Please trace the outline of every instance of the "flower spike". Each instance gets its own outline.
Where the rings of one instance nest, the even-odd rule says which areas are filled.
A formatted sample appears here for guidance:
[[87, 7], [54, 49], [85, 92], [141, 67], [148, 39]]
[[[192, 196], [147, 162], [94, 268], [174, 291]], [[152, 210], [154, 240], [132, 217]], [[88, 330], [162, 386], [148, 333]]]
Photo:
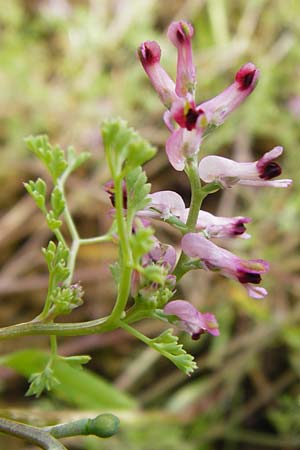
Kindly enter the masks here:
[[168, 303], [164, 308], [164, 313], [167, 315], [177, 316], [179, 320], [174, 323], [182, 330], [190, 334], [193, 340], [198, 340], [203, 333], [207, 332], [214, 336], [219, 336], [219, 332], [218, 325], [217, 321], [214, 315], [210, 313], [200, 313], [193, 305], [186, 301], [182, 300], [176, 300]]
[[237, 162], [227, 158], [211, 155], [202, 159], [199, 164], [199, 175], [202, 180], [206, 182], [218, 181], [225, 187], [230, 187], [235, 184], [255, 186], [289, 187], [293, 181], [290, 179], [273, 180], [271, 179], [281, 174], [281, 166], [273, 160], [283, 153], [283, 148], [278, 146], [263, 155], [258, 161], [252, 162]]
[[237, 280], [244, 286], [248, 293], [248, 295], [254, 298], [262, 298], [268, 293], [264, 288], [255, 286], [261, 282], [261, 274], [266, 273], [269, 269], [269, 262], [260, 259], [254, 260], [244, 260], [224, 249], [219, 247], [197, 233], [187, 233], [182, 240], [182, 249], [188, 256], [200, 259], [207, 270], [220, 271], [221, 274], [227, 277]]

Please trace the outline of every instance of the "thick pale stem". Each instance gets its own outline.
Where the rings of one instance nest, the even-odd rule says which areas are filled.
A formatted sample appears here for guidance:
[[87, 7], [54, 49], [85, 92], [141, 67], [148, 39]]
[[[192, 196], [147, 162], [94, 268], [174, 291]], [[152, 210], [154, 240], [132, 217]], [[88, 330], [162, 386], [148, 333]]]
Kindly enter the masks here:
[[40, 447], [46, 450], [67, 450], [65, 446], [64, 446], [47, 432], [36, 427], [30, 426], [6, 419], [0, 417], [0, 431], [15, 437], [20, 438], [24, 440]]

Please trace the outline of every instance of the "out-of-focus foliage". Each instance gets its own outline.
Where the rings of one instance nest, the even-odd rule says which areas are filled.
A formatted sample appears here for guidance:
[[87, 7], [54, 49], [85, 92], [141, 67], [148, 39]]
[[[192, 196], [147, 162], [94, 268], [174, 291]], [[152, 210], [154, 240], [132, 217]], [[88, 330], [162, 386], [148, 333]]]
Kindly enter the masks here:
[[[41, 215], [23, 188], [22, 181], [40, 176], [42, 168], [25, 149], [24, 136], [47, 133], [51, 141], [92, 152], [92, 160], [70, 179], [69, 194], [74, 216], [83, 235], [88, 237], [107, 229], [110, 223], [109, 203], [101, 187], [108, 178], [108, 172], [103, 163], [99, 124], [110, 117], [121, 116], [161, 151], [146, 169], [155, 189], [174, 189], [189, 200], [188, 187], [184, 175], [176, 173], [169, 167], [163, 149], [168, 133], [162, 122], [163, 109], [135, 56], [136, 48], [143, 40], [158, 40], [163, 51], [162, 63], [171, 74], [175, 75], [175, 49], [166, 40], [166, 29], [171, 21], [183, 18], [192, 22], [195, 28], [194, 45], [198, 75], [197, 100], [204, 100], [218, 93], [230, 83], [237, 69], [245, 62], [252, 61], [261, 69], [261, 78], [255, 91], [228, 121], [205, 141], [201, 154], [216, 153], [243, 161], [254, 159], [277, 144], [286, 147], [282, 162], [285, 177], [294, 179], [294, 186], [288, 190], [236, 188], [208, 198], [204, 208], [225, 216], [242, 214], [254, 218], [249, 227], [252, 240], [225, 242], [229, 249], [249, 258], [265, 258], [271, 261], [271, 271], [265, 279], [269, 293], [268, 299], [260, 302], [248, 298], [241, 287], [219, 277], [197, 271], [184, 279], [178, 295], [189, 299], [202, 310], [211, 309], [219, 318], [221, 336], [213, 342], [205, 337], [194, 343], [186, 338], [185, 347], [196, 356], [200, 369], [192, 379], [188, 379], [170, 364], [123, 333], [61, 340], [61, 354], [92, 353], [94, 357], [89, 369], [135, 397], [142, 410], [143, 424], [139, 424], [139, 413], [130, 409], [121, 418], [121, 434], [102, 444], [93, 440], [70, 441], [69, 448], [163, 450], [178, 448], [185, 450], [235, 449], [296, 448], [300, 432], [297, 417], [299, 392], [300, 278], [300, 191], [299, 186], [300, 148], [300, 2], [296, 0], [236, 0], [195, 0], [164, 2], [157, 0], [9, 0], [0, 10], [0, 108], [1, 180], [0, 259], [3, 266], [0, 278], [1, 324], [6, 325], [31, 319], [38, 313], [46, 291], [47, 281], [43, 258], [39, 251], [49, 236]], [[72, 313], [71, 321], [94, 319], [110, 310], [114, 293], [108, 265], [115, 257], [115, 248], [109, 244], [99, 251], [97, 246], [81, 250], [77, 275], [86, 293], [86, 304]], [[1, 368], [2, 406], [7, 416], [40, 424], [64, 420], [68, 413], [79, 416], [82, 410], [55, 395], [30, 402], [22, 397], [28, 388], [14, 373]], [[27, 347], [47, 347], [47, 339], [33, 337], [0, 344], [3, 353]], [[165, 225], [158, 230], [163, 241], [176, 243], [177, 237]], [[24, 449], [21, 442], [1, 437], [3, 448]], [[161, 330], [144, 325], [144, 333], [155, 337]], [[40, 410], [34, 415], [34, 406]], [[55, 409], [55, 418], [49, 413]]]

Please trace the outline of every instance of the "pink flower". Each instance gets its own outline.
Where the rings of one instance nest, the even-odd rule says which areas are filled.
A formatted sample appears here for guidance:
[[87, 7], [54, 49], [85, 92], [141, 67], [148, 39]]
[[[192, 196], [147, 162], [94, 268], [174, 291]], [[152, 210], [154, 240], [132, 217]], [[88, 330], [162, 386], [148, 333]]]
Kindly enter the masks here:
[[240, 184], [244, 185], [257, 186], [289, 187], [293, 180], [285, 179], [270, 181], [275, 177], [281, 174], [281, 166], [273, 160], [282, 154], [284, 148], [277, 146], [270, 151], [264, 154], [258, 161], [252, 162], [237, 162], [230, 159], [218, 156], [208, 156], [202, 159], [199, 164], [199, 175], [202, 180], [206, 182], [218, 181], [225, 187], [230, 187], [235, 184]]
[[205, 114], [209, 123], [213, 125], [218, 126], [222, 124], [228, 115], [232, 112], [249, 96], [256, 86], [260, 73], [254, 64], [249, 62], [240, 68], [235, 77], [235, 81], [221, 93], [215, 97], [199, 105], [199, 107]]
[[[200, 210], [198, 216], [196, 227], [196, 231], [202, 231], [209, 237], [221, 238], [234, 237], [248, 238], [251, 236], [246, 231], [245, 224], [249, 223], [251, 219], [246, 217], [240, 216], [230, 218], [214, 216], [208, 212]], [[189, 213], [189, 209], [185, 207], [184, 201], [178, 193], [171, 191], [159, 191], [149, 195], [150, 201], [151, 201], [146, 210], [139, 212], [139, 215], [151, 218], [160, 218], [165, 220], [173, 216], [177, 217], [184, 223], [186, 223]]]
[[164, 115], [164, 121], [171, 133], [166, 145], [166, 152], [171, 165], [178, 171], [184, 170], [187, 159], [195, 156], [198, 152], [205, 133], [209, 126], [217, 126], [223, 123], [225, 119], [255, 88], [259, 75], [258, 69], [251, 63], [244, 65], [236, 74], [234, 83], [217, 96], [197, 106], [194, 95], [196, 80], [195, 67], [193, 62], [191, 42], [194, 32], [192, 25], [187, 22], [179, 21], [171, 24], [168, 30], [168, 37], [177, 49], [177, 68], [176, 85], [160, 65], [161, 50], [158, 44], [153, 41], [143, 42], [138, 51], [138, 55], [145, 70], [162, 101], [168, 109]]
[[164, 313], [167, 315], [175, 316], [180, 320], [175, 321], [175, 325], [182, 330], [188, 333], [192, 336], [192, 339], [197, 340], [203, 333], [207, 332], [215, 336], [219, 335], [218, 323], [214, 315], [210, 313], [200, 313], [193, 305], [186, 301], [182, 300], [176, 300], [168, 303], [164, 308]]
[[188, 256], [200, 259], [207, 270], [220, 271], [221, 274], [225, 276], [239, 281], [246, 289], [249, 295], [254, 298], [263, 298], [268, 292], [262, 287], [252, 286], [261, 283], [261, 274], [266, 273], [269, 269], [269, 263], [261, 259], [253, 260], [244, 260], [224, 249], [219, 247], [200, 235], [195, 233], [187, 233], [182, 240], [182, 249]]
[[[196, 226], [196, 231], [203, 231], [208, 238], [229, 238], [240, 237], [244, 239], [250, 238], [250, 234], [246, 233], [246, 229], [245, 224], [249, 223], [252, 220], [250, 218], [241, 216], [231, 217], [232, 218], [226, 217], [216, 216], [206, 211], [200, 210], [198, 216]], [[181, 216], [181, 220], [186, 223], [189, 211], [187, 208]]]
[[173, 22], [169, 27], [167, 35], [170, 40], [177, 49], [178, 51], [177, 67], [176, 86], [176, 94], [181, 97], [185, 96], [189, 93], [193, 94], [194, 92], [196, 81], [196, 71], [193, 62], [191, 42], [194, 32], [192, 25], [183, 21], [178, 22]]
[[[181, 196], [177, 193], [173, 191], [159, 191], [149, 195], [150, 200], [151, 202], [148, 206], [146, 215], [158, 218], [167, 219], [172, 216], [180, 217], [182, 213], [185, 209], [185, 204]], [[149, 210], [150, 215], [147, 214]]]
[[161, 50], [158, 44], [154, 41], [147, 41], [142, 43], [138, 50], [138, 56], [142, 64], [144, 69], [148, 76], [154, 88], [158, 94], [161, 100], [168, 109], [177, 98], [175, 91], [175, 84], [173, 81], [165, 71], [160, 64]]

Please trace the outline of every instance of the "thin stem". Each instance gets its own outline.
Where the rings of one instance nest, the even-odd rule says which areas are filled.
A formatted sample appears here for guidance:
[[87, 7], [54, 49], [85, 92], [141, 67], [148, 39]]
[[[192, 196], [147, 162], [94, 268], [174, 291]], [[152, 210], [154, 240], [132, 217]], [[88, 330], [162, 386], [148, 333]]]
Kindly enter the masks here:
[[67, 249], [68, 247], [68, 246], [65, 240], [63, 235], [59, 229], [55, 229], [57, 230], [54, 230], [54, 233], [58, 241], [62, 243]]
[[122, 261], [122, 270], [120, 282], [118, 288], [118, 294], [117, 299], [109, 319], [109, 323], [117, 322], [121, 317], [126, 305], [130, 292], [132, 269], [132, 258], [129, 238], [131, 231], [127, 229], [127, 224], [123, 214], [123, 199], [122, 176], [115, 177], [115, 196], [116, 218], [119, 241], [119, 260]]
[[151, 347], [151, 339], [146, 336], [140, 332], [123, 321], [119, 321], [119, 323], [118, 325], [129, 333], [136, 337], [136, 338], [140, 340], [146, 344]]
[[57, 355], [57, 337], [54, 335], [50, 335], [50, 340], [51, 356], [49, 361], [50, 365], [56, 359]]
[[80, 240], [76, 238], [77, 239], [74, 239], [72, 243], [67, 266], [68, 266], [69, 271], [69, 275], [67, 279], [65, 280], [64, 285], [69, 286], [70, 286], [71, 283], [73, 278], [75, 267], [77, 256], [80, 246]]
[[46, 450], [67, 450], [65, 446], [64, 446], [47, 432], [39, 428], [2, 418], [0, 418], [0, 431], [15, 437], [23, 439]]
[[[195, 229], [197, 222], [199, 211], [201, 207], [203, 199], [206, 197], [207, 193], [203, 191], [198, 173], [197, 162], [196, 157], [187, 164], [185, 170], [190, 182], [191, 188], [191, 199], [188, 218], [186, 224], [186, 230], [182, 233], [186, 234], [186, 233], [195, 231]], [[190, 259], [182, 252], [175, 268], [174, 273], [178, 280], [184, 275], [185, 271], [184, 264]]]
[[[79, 236], [75, 225], [71, 214], [68, 207], [66, 200], [65, 201], [64, 217], [68, 228], [73, 241], [79, 240]], [[69, 167], [57, 181], [57, 185], [61, 191], [62, 195], [65, 200], [65, 192], [64, 187], [67, 179], [71, 172], [71, 170]]]
[[50, 271], [49, 276], [48, 288], [46, 300], [42, 311], [38, 316], [38, 320], [43, 320], [46, 318], [51, 306], [51, 294], [54, 288], [55, 277], [53, 271]]
[[188, 227], [188, 232], [194, 231], [196, 226], [199, 212], [203, 201], [207, 194], [203, 192], [200, 180], [198, 173], [197, 160], [193, 159], [186, 167], [186, 173], [189, 179], [191, 186], [191, 199], [188, 218], [186, 223], [187, 229]]
[[80, 239], [79, 244], [82, 245], [87, 245], [100, 243], [104, 242], [108, 242], [112, 240], [113, 239], [111, 233], [106, 233], [108, 234], [104, 234], [104, 235], [91, 238], [86, 238]]

